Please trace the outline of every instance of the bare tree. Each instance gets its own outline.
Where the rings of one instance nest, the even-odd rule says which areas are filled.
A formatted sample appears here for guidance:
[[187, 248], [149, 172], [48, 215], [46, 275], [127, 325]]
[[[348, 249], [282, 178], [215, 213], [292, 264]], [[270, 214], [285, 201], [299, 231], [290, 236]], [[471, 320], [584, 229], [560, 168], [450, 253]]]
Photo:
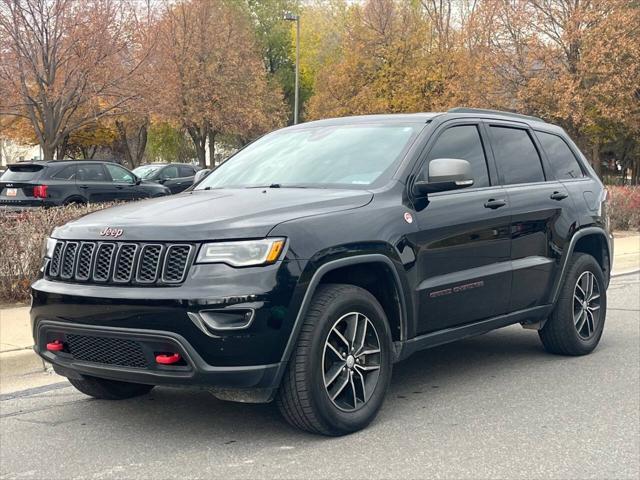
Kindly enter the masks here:
[[30, 121], [46, 158], [52, 158], [71, 133], [103, 117], [121, 112], [123, 107], [136, 96], [136, 92], [127, 88], [129, 78], [136, 74], [144, 57], [134, 45], [135, 38], [133, 26], [136, 17], [122, 0], [0, 0], [0, 86], [4, 93], [0, 96], [0, 114], [24, 117]]

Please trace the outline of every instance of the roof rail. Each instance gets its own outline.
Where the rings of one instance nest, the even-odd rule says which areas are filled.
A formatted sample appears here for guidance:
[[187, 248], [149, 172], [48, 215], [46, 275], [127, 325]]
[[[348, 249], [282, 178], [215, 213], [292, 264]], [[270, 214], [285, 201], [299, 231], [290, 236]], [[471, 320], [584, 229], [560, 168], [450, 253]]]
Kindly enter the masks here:
[[454, 107], [456, 108], [449, 109], [447, 113], [460, 113], [481, 114], [485, 114], [500, 115], [532, 121], [546, 123], [544, 120], [538, 117], [510, 112], [496, 110], [486, 109], [469, 108], [463, 107]]

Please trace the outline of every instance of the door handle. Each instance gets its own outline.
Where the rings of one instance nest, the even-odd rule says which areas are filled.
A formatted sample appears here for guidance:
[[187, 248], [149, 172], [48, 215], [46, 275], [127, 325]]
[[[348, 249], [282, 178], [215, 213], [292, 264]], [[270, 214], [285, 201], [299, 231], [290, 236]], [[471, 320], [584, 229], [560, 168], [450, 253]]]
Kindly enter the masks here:
[[115, 187], [117, 188], [116, 189], [122, 190], [124, 187], [119, 185]]
[[79, 188], [83, 189], [87, 189], [88, 187], [88, 185], [79, 185]]
[[556, 191], [552, 194], [551, 193], [550, 198], [554, 200], [562, 200], [568, 197], [568, 194], [567, 194], [563, 192]]
[[484, 208], [496, 209], [504, 206], [508, 203], [503, 199], [489, 199], [488, 201], [484, 203]]

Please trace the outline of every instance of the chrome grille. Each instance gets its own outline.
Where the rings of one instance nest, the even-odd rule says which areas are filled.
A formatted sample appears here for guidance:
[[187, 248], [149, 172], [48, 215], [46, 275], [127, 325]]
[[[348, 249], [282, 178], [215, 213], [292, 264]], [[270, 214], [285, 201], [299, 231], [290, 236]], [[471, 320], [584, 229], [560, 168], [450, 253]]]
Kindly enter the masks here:
[[65, 246], [64, 251], [62, 258], [62, 263], [60, 275], [62, 279], [70, 279], [73, 275], [74, 271], [75, 259], [77, 251], [78, 243], [76, 242], [67, 242]]
[[118, 251], [115, 269], [113, 279], [117, 282], [127, 282], [131, 280], [137, 248], [137, 244], [122, 244]]
[[112, 261], [116, 247], [115, 243], [102, 243], [98, 247], [96, 262], [93, 274], [93, 280], [100, 282], [104, 282], [108, 281], [110, 277]]
[[58, 276], [60, 267], [61, 257], [62, 250], [64, 246], [64, 242], [57, 242], [54, 248], [54, 252], [50, 263], [49, 270], [51, 276]]
[[57, 241], [46, 273], [49, 278], [75, 282], [129, 284], [136, 285], [178, 284], [184, 281], [196, 247], [191, 244], [174, 244], [119, 242], [93, 242]]
[[93, 254], [95, 250], [95, 244], [86, 242], [81, 244], [80, 250], [78, 255], [76, 269], [76, 279], [84, 281], [88, 280], [90, 276], [93, 258]]
[[162, 252], [162, 245], [153, 244], [155, 245], [145, 245], [142, 249], [136, 281], [140, 283], [153, 283], [157, 280], [160, 263], [160, 259]]
[[183, 281], [186, 270], [186, 266], [190, 256], [192, 247], [189, 245], [172, 245], [168, 247], [162, 275], [162, 281], [169, 283], [178, 283]]

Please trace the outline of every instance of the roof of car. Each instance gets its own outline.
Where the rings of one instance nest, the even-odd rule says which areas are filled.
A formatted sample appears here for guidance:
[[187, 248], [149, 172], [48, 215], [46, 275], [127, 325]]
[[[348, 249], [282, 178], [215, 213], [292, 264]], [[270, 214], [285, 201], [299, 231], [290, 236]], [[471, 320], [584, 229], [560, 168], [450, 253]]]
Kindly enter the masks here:
[[560, 128], [546, 122], [538, 117], [506, 111], [460, 107], [450, 109], [446, 112], [436, 112], [385, 114], [353, 116], [340, 117], [307, 122], [290, 128], [301, 128], [330, 125], [345, 125], [361, 123], [426, 123], [439, 116], [446, 116], [454, 118], [480, 118], [522, 122], [537, 128], [553, 129]]

